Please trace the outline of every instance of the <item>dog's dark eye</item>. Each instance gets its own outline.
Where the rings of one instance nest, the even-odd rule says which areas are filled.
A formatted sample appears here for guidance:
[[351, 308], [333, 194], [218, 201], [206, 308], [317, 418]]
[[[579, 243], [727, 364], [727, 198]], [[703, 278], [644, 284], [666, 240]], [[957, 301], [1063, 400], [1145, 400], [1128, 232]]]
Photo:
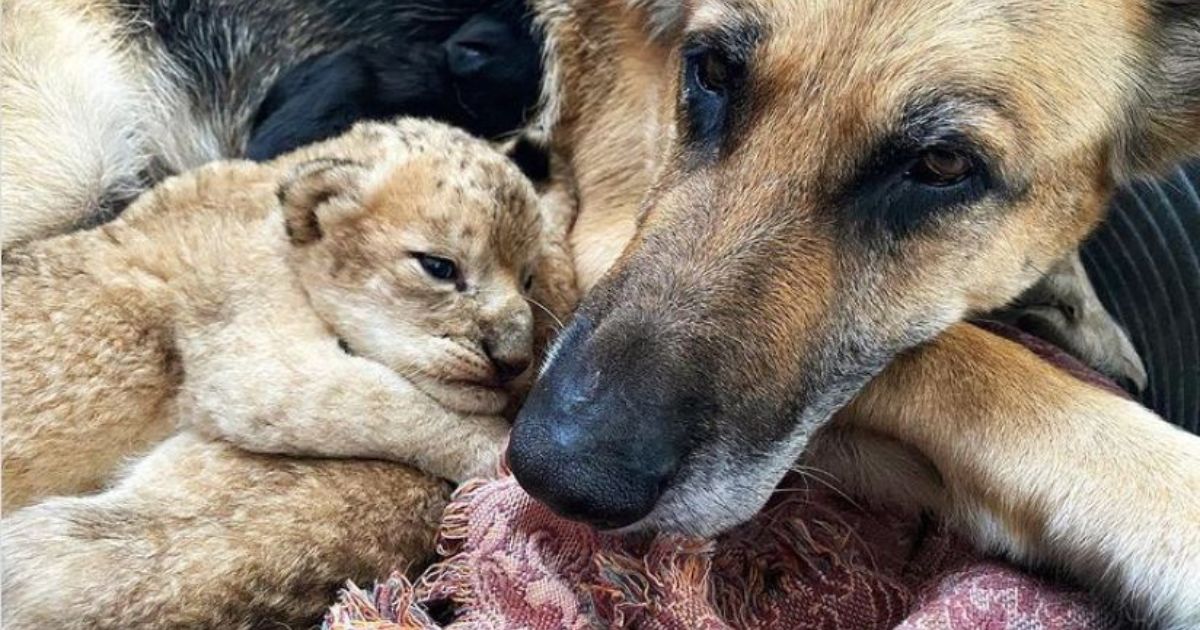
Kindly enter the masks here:
[[699, 87], [713, 93], [724, 93], [727, 87], [731, 72], [728, 62], [713, 51], [704, 51], [697, 62], [696, 76]]
[[686, 134], [690, 140], [701, 145], [713, 146], [718, 142], [724, 129], [730, 95], [738, 76], [739, 68], [719, 50], [708, 48], [697, 48], [684, 53], [683, 82], [683, 120]]
[[533, 286], [534, 277], [532, 273], [526, 272], [523, 283], [523, 290], [525, 293], [529, 293]]
[[973, 163], [970, 157], [959, 151], [951, 149], [934, 148], [926, 151], [921, 154], [907, 173], [908, 178], [923, 185], [934, 187], [946, 187], [960, 183], [971, 175], [973, 170]]
[[429, 276], [442, 281], [453, 281], [457, 279], [458, 275], [458, 270], [456, 264], [452, 261], [445, 258], [419, 253], [414, 255], [423, 269]]
[[969, 207], [988, 195], [1001, 192], [984, 153], [974, 149], [968, 138], [952, 137], [933, 143], [913, 146], [902, 140], [885, 143], [865, 166], [864, 170], [847, 186], [857, 215], [879, 223], [894, 234], [905, 235], [952, 211]]

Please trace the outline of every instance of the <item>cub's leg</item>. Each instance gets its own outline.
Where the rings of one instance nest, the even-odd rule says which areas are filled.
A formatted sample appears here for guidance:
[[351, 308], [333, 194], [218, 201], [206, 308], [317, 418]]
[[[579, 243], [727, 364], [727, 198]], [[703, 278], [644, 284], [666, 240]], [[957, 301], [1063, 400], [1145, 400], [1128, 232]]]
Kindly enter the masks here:
[[185, 433], [166, 441], [139, 463], [112, 489], [93, 496], [53, 499], [14, 513], [3, 520], [3, 627], [16, 630], [48, 628], [194, 628], [307, 627], [316, 621], [336, 588], [349, 578], [364, 582], [397, 568], [418, 572], [431, 555], [437, 523], [448, 496], [448, 485], [404, 466], [371, 461], [309, 460], [250, 454], [229, 445]]
[[2, 322], [3, 348], [0, 375], [3, 397], [2, 489], [4, 511], [22, 507], [48, 496], [93, 492], [106, 485], [128, 457], [144, 454], [175, 431], [172, 397], [184, 373], [171, 334], [171, 300], [158, 283], [107, 276], [105, 264], [81, 265], [81, 257], [95, 260], [110, 256], [111, 249], [90, 233], [83, 232], [4, 250]]
[[[862, 489], [880, 483], [889, 497], [913, 500], [940, 511], [982, 547], [1027, 563], [1063, 567], [1087, 584], [1103, 586], [1169, 628], [1200, 627], [1200, 442], [1200, 438], [1170, 425], [1144, 407], [1083, 382], [1044, 362], [1025, 348], [968, 325], [957, 325], [935, 340], [895, 360], [834, 422], [868, 437], [851, 480]], [[901, 489], [867, 462], [879, 451], [900, 459], [905, 448], [913, 448], [926, 460], [909, 462], [901, 479], [912, 482], [913, 490]], [[854, 456], [856, 449], [844, 443], [856, 434], [847, 431], [824, 446], [837, 454]]]
[[181, 343], [186, 374], [178, 396], [180, 422], [209, 437], [223, 439], [253, 452], [306, 456], [383, 459], [409, 464], [436, 476], [456, 481], [494, 474], [510, 425], [500, 416], [467, 415], [447, 409], [408, 380], [379, 363], [346, 354], [332, 337], [319, 337], [317, 331], [303, 331], [293, 322], [255, 326], [230, 325], [221, 331]]
[[87, 13], [61, 3], [38, 0], [5, 0], [0, 25], [0, 116], [4, 121], [0, 167], [0, 188], [3, 192], [3, 246], [62, 232], [85, 222], [96, 221], [119, 211], [142, 187], [140, 176], [146, 165], [138, 132], [144, 113], [137, 78], [131, 74], [131, 52], [123, 50], [101, 11]]

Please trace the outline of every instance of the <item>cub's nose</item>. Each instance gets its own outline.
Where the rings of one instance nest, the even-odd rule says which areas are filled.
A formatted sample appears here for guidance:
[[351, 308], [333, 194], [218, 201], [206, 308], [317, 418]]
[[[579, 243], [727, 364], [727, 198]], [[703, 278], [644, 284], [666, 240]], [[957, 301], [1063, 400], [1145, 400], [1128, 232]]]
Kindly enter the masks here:
[[484, 353], [492, 364], [496, 379], [503, 384], [507, 384], [525, 372], [528, 368], [532, 361], [531, 349], [519, 347], [519, 344], [499, 344], [486, 339], [483, 344]]
[[[566, 330], [555, 360], [534, 387], [516, 419], [509, 443], [508, 458], [515, 477], [525, 490], [561, 516], [603, 529], [614, 529], [636, 523], [651, 513], [667, 486], [679, 471], [688, 439], [670, 405], [659, 405], [655, 394], [666, 389], [654, 369], [644, 365], [619, 365], [594, 361], [584, 340], [587, 325], [578, 321]], [[617, 336], [610, 340], [625, 347], [619, 354], [629, 357], [628, 349], [647, 349], [645, 341]]]

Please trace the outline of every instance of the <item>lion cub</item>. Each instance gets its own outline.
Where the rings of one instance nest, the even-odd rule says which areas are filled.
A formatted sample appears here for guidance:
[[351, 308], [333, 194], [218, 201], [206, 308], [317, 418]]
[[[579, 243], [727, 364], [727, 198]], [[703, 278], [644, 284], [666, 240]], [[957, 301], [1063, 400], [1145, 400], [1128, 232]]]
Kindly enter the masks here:
[[[181, 426], [259, 453], [388, 459], [455, 481], [493, 471], [509, 426], [501, 415], [510, 401], [508, 386], [533, 361], [533, 318], [529, 295], [549, 240], [565, 240], [565, 222], [543, 221], [536, 192], [511, 162], [480, 140], [435, 123], [407, 120], [392, 124], [363, 124], [337, 139], [301, 150], [268, 164], [224, 161], [169, 180], [147, 193], [111, 224], [4, 252], [3, 270], [4, 508], [19, 507], [47, 494], [74, 494], [102, 487], [125, 457], [147, 450]], [[543, 290], [574, 285], [540, 281]]]

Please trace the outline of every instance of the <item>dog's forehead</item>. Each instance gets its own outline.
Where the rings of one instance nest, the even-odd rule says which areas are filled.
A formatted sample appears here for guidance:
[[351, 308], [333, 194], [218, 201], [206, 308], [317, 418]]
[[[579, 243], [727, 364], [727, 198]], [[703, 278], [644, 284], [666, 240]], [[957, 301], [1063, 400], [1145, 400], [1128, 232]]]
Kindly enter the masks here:
[[[1120, 25], [1120, 29], [1137, 31], [1145, 27], [1152, 27], [1157, 14], [1153, 0], [695, 0], [686, 14], [685, 30], [699, 30], [741, 26], [750, 23], [768, 27], [778, 36], [822, 34], [865, 35], [874, 38], [877, 33], [889, 33], [904, 37], [922, 32], [947, 34], [950, 30], [986, 35], [985, 30], [999, 26], [1031, 33], [1042, 31], [1072, 32], [1082, 37], [1090, 34], [1079, 28], [1095, 28], [1104, 23]], [[843, 43], [854, 45], [854, 41], [847, 40]], [[1093, 32], [1092, 37], [1102, 34]]]
[[774, 137], [773, 142], [801, 134], [804, 146], [819, 149], [827, 160], [839, 148], [854, 152], [856, 143], [869, 143], [881, 133], [890, 132], [918, 102], [955, 102], [955, 113], [966, 122], [999, 131], [997, 115], [1020, 123], [1027, 144], [1075, 150], [1103, 136], [1129, 90], [1129, 60], [1139, 55], [1139, 33], [1150, 27], [1146, 2], [1124, 0], [700, 0], [689, 15], [684, 36], [723, 33], [725, 41], [752, 41], [746, 54], [751, 87], [757, 97], [752, 128]]

